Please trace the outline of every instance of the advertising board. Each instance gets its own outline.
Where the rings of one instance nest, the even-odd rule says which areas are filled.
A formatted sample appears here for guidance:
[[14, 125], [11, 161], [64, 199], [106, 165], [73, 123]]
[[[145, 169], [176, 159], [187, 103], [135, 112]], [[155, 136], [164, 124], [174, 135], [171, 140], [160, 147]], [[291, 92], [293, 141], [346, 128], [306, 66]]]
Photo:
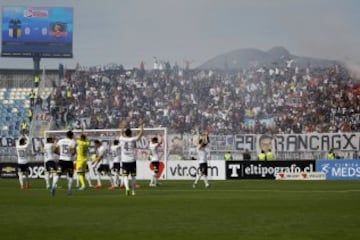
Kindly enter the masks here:
[[4, 57], [32, 57], [37, 54], [40, 57], [46, 57], [53, 58], [57, 57], [64, 58], [72, 58], [73, 34], [73, 8], [67, 7], [36, 7], [14, 6], [4, 6], [2, 9], [2, 48], [1, 55]]

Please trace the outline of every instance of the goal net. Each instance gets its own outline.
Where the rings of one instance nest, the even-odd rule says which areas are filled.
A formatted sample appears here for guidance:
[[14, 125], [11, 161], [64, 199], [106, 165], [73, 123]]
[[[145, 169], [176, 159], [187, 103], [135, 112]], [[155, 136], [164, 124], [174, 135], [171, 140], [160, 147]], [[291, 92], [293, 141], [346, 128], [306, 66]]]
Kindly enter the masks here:
[[[144, 128], [144, 133], [140, 140], [136, 144], [136, 159], [141, 161], [142, 160], [148, 160], [149, 154], [149, 145], [153, 137], [157, 137], [161, 136], [163, 142], [159, 148], [159, 153], [160, 161], [167, 161], [167, 132], [166, 128]], [[94, 140], [100, 140], [109, 152], [111, 147], [115, 139], [119, 139], [120, 133], [120, 129], [85, 129], [84, 132], [87, 136], [90, 141], [89, 156], [95, 153]], [[65, 137], [68, 130], [49, 130], [44, 132], [44, 136], [45, 142], [47, 137], [54, 137], [58, 140]], [[79, 138], [82, 130], [73, 130], [75, 138]], [[140, 129], [138, 128], [131, 128], [133, 136], [136, 136]], [[108, 153], [108, 157], [110, 157]]]

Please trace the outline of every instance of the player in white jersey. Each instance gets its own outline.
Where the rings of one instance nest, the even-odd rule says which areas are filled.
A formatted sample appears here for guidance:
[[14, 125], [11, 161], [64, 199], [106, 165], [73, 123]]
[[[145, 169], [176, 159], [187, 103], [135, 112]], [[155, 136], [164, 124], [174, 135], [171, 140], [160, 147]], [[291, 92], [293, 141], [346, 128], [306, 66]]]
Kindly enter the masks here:
[[160, 135], [159, 137], [153, 137], [149, 145], [150, 154], [149, 159], [151, 162], [153, 168], [152, 173], [152, 175], [149, 186], [151, 187], [155, 187], [158, 186], [158, 175], [157, 177], [159, 170], [159, 163], [160, 159], [159, 154], [159, 148], [162, 143], [162, 139]]
[[93, 166], [96, 171], [97, 179], [97, 185], [94, 187], [98, 189], [102, 187], [101, 180], [101, 175], [105, 175], [109, 177], [110, 185], [109, 189], [112, 190], [116, 188], [113, 188], [113, 181], [110, 168], [108, 156], [108, 151], [104, 145], [98, 140], [94, 140], [96, 152], [96, 156], [92, 163]]
[[54, 177], [53, 179], [53, 183], [51, 188], [51, 192], [53, 196], [55, 195], [55, 191], [57, 186], [57, 183], [59, 179], [61, 174], [66, 174], [68, 182], [68, 195], [72, 195], [72, 187], [74, 168], [73, 162], [73, 158], [76, 152], [75, 148], [76, 144], [74, 140], [73, 139], [74, 135], [72, 131], [68, 131], [66, 134], [67, 137], [59, 140], [56, 144], [55, 152], [59, 152], [59, 160], [58, 164], [57, 173]]
[[[112, 158], [113, 160], [113, 164], [112, 169], [114, 174], [114, 178], [113, 182], [114, 182], [113, 188], [121, 187], [125, 186], [123, 184], [123, 178], [118, 177], [120, 176], [121, 162], [121, 145], [119, 144], [119, 140], [115, 140], [114, 139], [113, 144], [110, 149]], [[121, 183], [119, 182], [120, 180], [121, 179]]]
[[199, 166], [199, 170], [198, 170], [196, 178], [193, 184], [193, 188], [196, 188], [196, 186], [199, 180], [200, 180], [202, 176], [205, 184], [205, 187], [208, 188], [210, 187], [210, 183], [208, 181], [207, 177], [208, 173], [207, 168], [208, 170], [207, 158], [207, 154], [206, 147], [208, 146], [209, 142], [208, 132], [206, 131], [205, 131], [202, 136], [202, 137], [199, 141], [199, 143], [197, 149]]
[[56, 169], [56, 161], [55, 161], [57, 158], [56, 154], [54, 153], [55, 149], [55, 143], [54, 145], [55, 139], [52, 137], [48, 137], [46, 140], [46, 142], [43, 148], [44, 158], [45, 172], [45, 176], [46, 188], [49, 189], [50, 189], [51, 184], [50, 183], [53, 179], [53, 175], [55, 175]]
[[[18, 165], [18, 170], [17, 168], [20, 186], [21, 189], [28, 188], [30, 188], [29, 175], [30, 172], [28, 162], [29, 164], [28, 153], [28, 148], [30, 143], [30, 139], [25, 135], [19, 139], [16, 143], [16, 147], [18, 160], [17, 159]], [[25, 185], [24, 182], [24, 177], [25, 179]]]
[[140, 121], [140, 130], [138, 134], [134, 137], [132, 137], [132, 132], [130, 128], [125, 129], [127, 126], [126, 120], [121, 123], [121, 135], [119, 139], [121, 146], [121, 152], [122, 170], [123, 179], [125, 187], [126, 195], [130, 195], [129, 179], [128, 176], [131, 175], [131, 194], [135, 196], [136, 180], [136, 160], [135, 155], [136, 141], [140, 140], [143, 134], [144, 128], [144, 123], [142, 119]]

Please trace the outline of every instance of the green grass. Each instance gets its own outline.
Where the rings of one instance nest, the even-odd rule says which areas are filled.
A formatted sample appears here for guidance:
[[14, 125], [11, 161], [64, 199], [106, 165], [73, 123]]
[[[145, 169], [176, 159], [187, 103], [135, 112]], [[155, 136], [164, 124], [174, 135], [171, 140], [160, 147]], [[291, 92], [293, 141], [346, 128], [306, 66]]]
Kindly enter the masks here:
[[[360, 239], [360, 182], [356, 181], [220, 181], [214, 181], [211, 189], [204, 189], [202, 181], [195, 190], [191, 188], [192, 181], [164, 181], [160, 187], [155, 189], [147, 187], [147, 182], [141, 182], [136, 196], [125, 196], [123, 190], [110, 191], [106, 189], [96, 190], [91, 189], [85, 192], [74, 191], [73, 196], [67, 196], [65, 189], [58, 189], [55, 198], [51, 196], [48, 190], [44, 189], [44, 181], [38, 180], [32, 182], [32, 189], [20, 190], [16, 180], [0, 179], [0, 239], [8, 240], [51, 239], [81, 240], [129, 239], [159, 239], [164, 240], [183, 239], [282, 239], [287, 240], [328, 239]], [[61, 182], [65, 187], [65, 180]]]

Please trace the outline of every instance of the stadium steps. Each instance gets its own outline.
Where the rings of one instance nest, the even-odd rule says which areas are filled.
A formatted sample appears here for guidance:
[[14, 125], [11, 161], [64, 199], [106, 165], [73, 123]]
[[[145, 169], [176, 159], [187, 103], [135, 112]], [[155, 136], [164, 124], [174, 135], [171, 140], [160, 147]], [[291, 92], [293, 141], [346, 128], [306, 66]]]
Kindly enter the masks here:
[[[31, 88], [0, 88], [0, 129], [1, 137], [18, 137], [20, 134], [22, 121], [28, 121], [28, 109], [30, 108], [30, 104], [29, 95], [31, 91]], [[48, 94], [53, 90], [49, 88], [44, 88], [44, 94]], [[35, 120], [35, 112], [33, 118]]]

